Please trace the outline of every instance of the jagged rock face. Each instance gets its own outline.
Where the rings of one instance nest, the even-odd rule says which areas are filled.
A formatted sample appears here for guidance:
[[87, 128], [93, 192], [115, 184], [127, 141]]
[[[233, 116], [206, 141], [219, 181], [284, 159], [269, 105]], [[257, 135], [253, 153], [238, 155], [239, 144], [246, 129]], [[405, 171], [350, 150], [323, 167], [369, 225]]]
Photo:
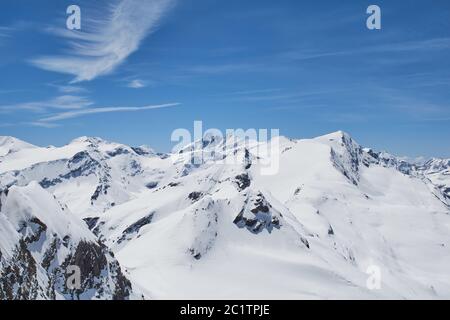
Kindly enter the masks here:
[[251, 232], [257, 234], [261, 232], [265, 229], [270, 233], [275, 229], [279, 229], [281, 225], [279, 220], [282, 218], [282, 214], [273, 209], [271, 205], [265, 198], [262, 193], [257, 193], [259, 194], [249, 197], [246, 201], [246, 205], [242, 209], [238, 216], [235, 218], [234, 223], [240, 228], [245, 228]]
[[188, 198], [194, 202], [198, 201], [203, 195], [203, 193], [199, 192], [191, 192], [188, 196]]
[[[107, 248], [102, 243], [92, 243], [81, 240], [73, 254], [68, 255], [62, 266], [76, 265], [80, 268], [82, 282], [80, 289], [70, 289], [65, 285], [63, 288], [65, 294], [69, 294], [71, 298], [84, 299], [87, 292], [92, 291], [97, 292], [95, 298], [100, 299], [104, 298], [103, 293], [109, 289], [111, 293], [110, 299], [118, 300], [129, 299], [132, 289], [130, 281], [124, 276], [118, 263]], [[109, 273], [114, 282], [114, 288], [108, 288], [108, 284], [104, 280], [104, 274]]]
[[45, 288], [41, 287], [37, 279], [37, 267], [36, 263], [27, 247], [26, 241], [20, 240], [18, 245], [14, 250], [14, 254], [11, 260], [2, 259], [0, 254], [0, 300], [35, 300], [39, 298], [45, 298]]
[[360, 169], [360, 165], [364, 162], [364, 156], [362, 148], [347, 134], [339, 131], [339, 133], [318, 138], [322, 142], [331, 146], [330, 157], [332, 162], [336, 169], [342, 173], [351, 183], [357, 185], [360, 177], [359, 173]]
[[450, 188], [445, 186], [443, 188], [443, 192], [448, 200], [450, 200]]
[[[12, 187], [9, 191], [7, 196], [2, 195], [2, 208], [0, 212], [0, 230], [5, 238], [12, 239], [10, 244], [0, 242], [0, 300], [71, 299], [128, 299], [132, 294], [131, 284], [124, 275], [119, 264], [107, 247], [100, 243], [82, 222], [76, 220], [73, 214], [63, 211], [61, 206], [36, 183], [26, 187]], [[69, 285], [71, 266], [80, 269], [80, 286], [73, 288]]]
[[142, 146], [138, 147], [131, 147], [134, 152], [139, 155], [144, 156], [150, 156], [155, 154], [155, 152], [150, 148], [146, 146]]
[[248, 174], [246, 173], [238, 175], [235, 177], [237, 185], [240, 191], [244, 190], [250, 186], [251, 185], [251, 181]]
[[[116, 299], [120, 300], [129, 299], [132, 291], [132, 286], [128, 279], [124, 276], [118, 263], [113, 257], [107, 248], [100, 244], [89, 242], [80, 242], [73, 253], [69, 253], [61, 265], [54, 265], [56, 257], [59, 252], [59, 244], [56, 239], [45, 253], [44, 258], [39, 266], [26, 242], [21, 240], [14, 251], [14, 257], [10, 260], [2, 260], [0, 271], [0, 300], [25, 300], [48, 299]], [[81, 287], [77, 289], [68, 287], [69, 275], [65, 270], [72, 265], [80, 267], [81, 273]], [[41, 281], [42, 276], [46, 281]]]
[[120, 243], [127, 239], [129, 240], [133, 235], [139, 233], [140, 229], [145, 226], [151, 223], [154, 215], [154, 213], [152, 213], [140, 219], [139, 220], [128, 227], [122, 232], [122, 236], [118, 239], [117, 243], [121, 244]]

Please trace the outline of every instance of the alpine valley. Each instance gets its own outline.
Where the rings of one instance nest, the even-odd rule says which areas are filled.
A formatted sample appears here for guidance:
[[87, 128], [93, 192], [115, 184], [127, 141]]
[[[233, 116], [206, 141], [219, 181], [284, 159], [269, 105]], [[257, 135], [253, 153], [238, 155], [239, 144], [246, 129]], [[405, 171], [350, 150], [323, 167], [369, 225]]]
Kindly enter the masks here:
[[[145, 146], [134, 147], [83, 136], [62, 147], [38, 147], [11, 137], [0, 137], [0, 299], [320, 299], [450, 299], [450, 159], [432, 159], [419, 163], [411, 163], [389, 154], [362, 147], [345, 132], [336, 132], [322, 137], [298, 140], [276, 137], [280, 151], [270, 156], [279, 158], [279, 170], [273, 175], [262, 175], [262, 161], [255, 151], [263, 142], [208, 136], [172, 154], [160, 154]], [[81, 286], [73, 289], [67, 285], [67, 267], [77, 265], [81, 272]], [[199, 150], [223, 159], [232, 156], [239, 160], [232, 163], [208, 161], [198, 164], [194, 160]], [[379, 285], [371, 287], [374, 275]]]

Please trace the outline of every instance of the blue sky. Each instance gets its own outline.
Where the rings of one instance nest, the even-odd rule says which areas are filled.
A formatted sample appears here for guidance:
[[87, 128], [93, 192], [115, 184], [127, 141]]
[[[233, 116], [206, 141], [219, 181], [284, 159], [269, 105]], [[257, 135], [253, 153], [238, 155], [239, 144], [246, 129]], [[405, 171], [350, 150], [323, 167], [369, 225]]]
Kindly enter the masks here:
[[[133, 145], [147, 144], [158, 150], [167, 151], [174, 145], [169, 138], [175, 128], [193, 129], [193, 120], [203, 120], [205, 128], [279, 128], [282, 135], [296, 138], [311, 137], [339, 130], [347, 131], [361, 144], [401, 155], [450, 157], [450, 2], [446, 0], [427, 1], [423, 0], [382, 1], [192, 0], [115, 0], [109, 1], [3, 0], [0, 5], [0, 135], [11, 135], [39, 145], [61, 145], [80, 135], [96, 136]], [[82, 31], [66, 30], [66, 8], [72, 4], [80, 5], [82, 15]], [[372, 4], [380, 5], [382, 12], [382, 30], [366, 29], [366, 8]]]

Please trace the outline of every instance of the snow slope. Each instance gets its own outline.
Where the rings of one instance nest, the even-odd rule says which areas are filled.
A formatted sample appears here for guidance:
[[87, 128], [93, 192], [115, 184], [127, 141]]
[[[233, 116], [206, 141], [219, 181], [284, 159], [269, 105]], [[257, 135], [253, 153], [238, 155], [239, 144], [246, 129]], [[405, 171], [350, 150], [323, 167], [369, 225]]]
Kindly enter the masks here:
[[[230, 299], [306, 299], [351, 298], [374, 299], [450, 298], [450, 254], [450, 221], [448, 161], [435, 159], [422, 165], [409, 163], [389, 154], [362, 147], [345, 132], [337, 132], [314, 139], [294, 140], [282, 137], [274, 138], [280, 147], [270, 155], [256, 153], [266, 142], [246, 141], [230, 136], [224, 140], [210, 135], [169, 155], [159, 155], [148, 148], [135, 148], [94, 138], [82, 137], [61, 148], [21, 150], [3, 157], [0, 166], [0, 185], [10, 190], [31, 185], [37, 189], [36, 181], [68, 208], [78, 225], [83, 218], [91, 231], [90, 235], [113, 251], [134, 287], [141, 289], [147, 298]], [[0, 250], [10, 252], [20, 235], [11, 231], [18, 222], [0, 225], [10, 236], [0, 236]], [[269, 157], [279, 159], [279, 170], [273, 175], [261, 174]], [[380, 274], [380, 289], [371, 290], [368, 271], [375, 268]], [[0, 221], [12, 218], [0, 213]], [[60, 226], [56, 225], [51, 228], [58, 231]]]

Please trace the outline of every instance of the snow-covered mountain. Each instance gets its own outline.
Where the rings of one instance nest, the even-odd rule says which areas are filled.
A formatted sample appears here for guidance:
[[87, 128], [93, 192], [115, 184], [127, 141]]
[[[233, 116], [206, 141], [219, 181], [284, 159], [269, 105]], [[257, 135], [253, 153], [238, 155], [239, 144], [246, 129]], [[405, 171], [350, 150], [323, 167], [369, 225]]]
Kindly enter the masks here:
[[[93, 256], [102, 251], [103, 271], [99, 273], [94, 261], [87, 265], [89, 284], [79, 298], [140, 297], [141, 291], [146, 298], [366, 298], [450, 298], [450, 253], [450, 197], [449, 160], [433, 159], [422, 164], [413, 164], [386, 153], [362, 147], [343, 131], [312, 139], [294, 140], [281, 137], [274, 138], [280, 147], [269, 156], [279, 158], [279, 170], [273, 175], [262, 175], [265, 157], [256, 151], [266, 142], [244, 141], [231, 136], [224, 139], [211, 136], [184, 147], [174, 154], [157, 154], [148, 147], [136, 148], [95, 138], [80, 137], [62, 148], [16, 147], [0, 156], [0, 190], [4, 190], [0, 210], [0, 239], [1, 263], [0, 298], [70, 298], [72, 294], [62, 287], [61, 275], [67, 262], [83, 263], [83, 257], [76, 261], [77, 248], [88, 243]], [[12, 261], [28, 271], [21, 279], [12, 277], [5, 287], [16, 281], [24, 288], [38, 288], [39, 296], [24, 293], [1, 296], [2, 285], [12, 271], [7, 267]], [[380, 273], [380, 288], [375, 290], [366, 284], [374, 267]], [[54, 283], [55, 296], [43, 293], [44, 283]], [[47, 252], [53, 252], [52, 269], [47, 269]], [[66, 236], [71, 237], [68, 246], [64, 245]], [[38, 267], [30, 268], [30, 260]]]
[[[132, 293], [131, 283], [123, 274], [120, 266], [110, 250], [95, 237], [84, 223], [69, 211], [67, 207], [57, 202], [52, 195], [44, 190], [35, 182], [31, 182], [28, 186], [24, 187], [13, 186], [0, 192], [0, 299], [128, 299]], [[72, 288], [67, 281], [70, 276], [67, 272], [70, 266], [77, 266], [81, 274], [81, 282], [79, 288]]]
[[97, 138], [82, 137], [61, 148], [50, 147], [46, 148], [22, 149], [12, 154], [6, 155], [0, 163], [0, 173], [3, 173], [0, 183], [4, 188], [13, 185], [25, 186], [32, 181], [37, 181], [44, 188], [54, 194], [57, 199], [68, 206], [72, 211], [80, 216], [87, 216], [103, 211], [116, 205], [127, 201], [160, 176], [160, 157], [147, 147], [132, 148], [121, 144], [107, 142]]

